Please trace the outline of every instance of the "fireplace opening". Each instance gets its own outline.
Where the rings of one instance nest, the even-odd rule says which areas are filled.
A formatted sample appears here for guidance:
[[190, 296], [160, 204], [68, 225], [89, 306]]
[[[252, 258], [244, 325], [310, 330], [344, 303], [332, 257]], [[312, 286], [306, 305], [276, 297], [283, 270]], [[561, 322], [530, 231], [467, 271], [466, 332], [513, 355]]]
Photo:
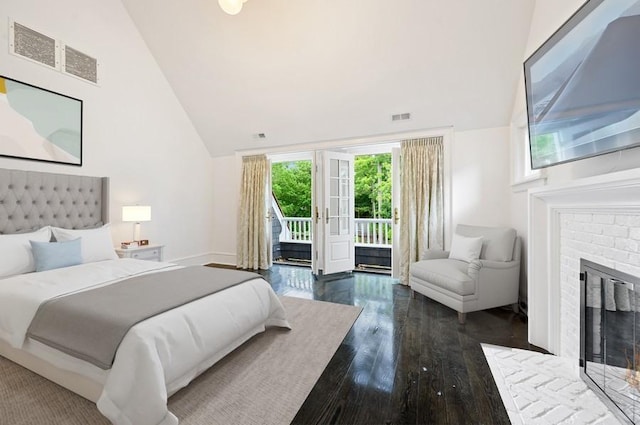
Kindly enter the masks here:
[[580, 375], [587, 384], [608, 406], [623, 423], [632, 424], [640, 424], [640, 336], [636, 331], [640, 322], [640, 278], [586, 260], [580, 259], [581, 302]]

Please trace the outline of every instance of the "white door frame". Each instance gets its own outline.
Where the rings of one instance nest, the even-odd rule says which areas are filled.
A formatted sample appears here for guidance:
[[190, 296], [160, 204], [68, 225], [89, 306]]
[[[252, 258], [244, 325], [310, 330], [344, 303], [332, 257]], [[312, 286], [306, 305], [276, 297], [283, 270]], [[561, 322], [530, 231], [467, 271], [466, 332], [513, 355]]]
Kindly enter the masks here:
[[[381, 151], [387, 147], [396, 146], [403, 140], [443, 136], [445, 166], [444, 173], [444, 221], [445, 243], [447, 249], [450, 245], [453, 221], [452, 206], [452, 153], [454, 144], [455, 134], [453, 127], [442, 127], [437, 128], [417, 130], [372, 136], [366, 136], [348, 139], [340, 139], [318, 142], [313, 142], [268, 148], [252, 149], [236, 151], [237, 173], [236, 179], [240, 185], [242, 157], [246, 155], [266, 154], [271, 158], [298, 158], [302, 155], [307, 155], [305, 159], [309, 159], [315, 150], [330, 149], [339, 150], [356, 154], [372, 153], [374, 151]], [[316, 261], [321, 262], [321, 249], [315, 248], [319, 251]], [[313, 193], [318, 190], [319, 181]], [[322, 209], [320, 209], [320, 219], [322, 219]], [[314, 247], [318, 246], [314, 240]], [[314, 253], [311, 258], [315, 258]], [[317, 273], [316, 268], [313, 273]]]
[[267, 243], [268, 249], [267, 253], [268, 261], [268, 268], [271, 268], [273, 261], [273, 240], [272, 223], [273, 217], [271, 213], [272, 202], [271, 167], [271, 160], [267, 157], [267, 170], [265, 194], [265, 199], [264, 199], [266, 210], [266, 215], [264, 218], [266, 222]]
[[[315, 164], [315, 152], [303, 151], [295, 151], [297, 152], [290, 153], [276, 154], [268, 155], [269, 163], [269, 195], [273, 194], [272, 193], [271, 167], [273, 163], [284, 162], [311, 161], [312, 166], [311, 177], [311, 195], [312, 209], [311, 216], [314, 217], [315, 207], [315, 183], [316, 179]], [[311, 251], [312, 269], [314, 273], [317, 273], [317, 258], [314, 253], [317, 251], [316, 244], [316, 238], [315, 236], [318, 230], [315, 220], [312, 220], [312, 228]], [[273, 241], [271, 238], [270, 242], [270, 246], [272, 246]]]
[[322, 168], [322, 152], [317, 151], [312, 153], [312, 213], [312, 271], [313, 275], [318, 276], [324, 260], [324, 254], [323, 233], [324, 227], [322, 223], [324, 207], [322, 194], [323, 189]]
[[392, 159], [392, 172], [391, 176], [392, 182], [392, 248], [391, 250], [392, 278], [400, 278], [400, 226], [399, 222], [401, 214], [400, 195], [400, 147], [394, 147], [391, 149]]

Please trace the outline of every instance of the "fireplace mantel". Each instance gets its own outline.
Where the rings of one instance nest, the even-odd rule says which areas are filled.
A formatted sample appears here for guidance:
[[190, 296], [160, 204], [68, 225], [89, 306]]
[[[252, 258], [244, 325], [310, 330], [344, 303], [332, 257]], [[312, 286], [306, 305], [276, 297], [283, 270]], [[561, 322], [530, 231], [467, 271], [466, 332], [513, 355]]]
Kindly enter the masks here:
[[571, 212], [579, 213], [590, 212], [601, 214], [613, 214], [620, 213], [640, 215], [640, 169], [634, 169], [575, 180], [565, 184], [547, 186], [530, 189], [528, 194], [528, 322], [530, 343], [546, 349], [552, 353], [559, 355], [566, 354], [561, 336], [561, 324], [563, 317], [561, 313], [560, 244], [560, 217], [562, 213]]

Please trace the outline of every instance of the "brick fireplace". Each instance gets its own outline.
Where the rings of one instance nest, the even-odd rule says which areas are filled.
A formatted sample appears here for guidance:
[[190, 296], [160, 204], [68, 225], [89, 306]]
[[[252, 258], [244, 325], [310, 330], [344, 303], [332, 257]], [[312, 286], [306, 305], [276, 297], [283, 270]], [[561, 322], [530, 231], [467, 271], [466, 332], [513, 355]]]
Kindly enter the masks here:
[[576, 180], [568, 184], [536, 188], [529, 191], [529, 217], [528, 226], [529, 242], [528, 261], [529, 339], [531, 343], [544, 348], [555, 354], [575, 360], [576, 374], [578, 374], [580, 314], [580, 257], [635, 276], [640, 276], [640, 169], [620, 172]]
[[[636, 169], [576, 180], [566, 184], [541, 187], [530, 190], [528, 202], [528, 264], [529, 338], [530, 342], [566, 359], [576, 376], [580, 376], [581, 294], [581, 260], [592, 262], [614, 271], [640, 278], [640, 169]], [[623, 379], [612, 380], [603, 378], [609, 389], [614, 381], [619, 383], [618, 399], [633, 400], [632, 419], [628, 423], [636, 423], [636, 390], [629, 390], [630, 384]], [[616, 398], [595, 386], [591, 387], [608, 403]], [[593, 372], [585, 382], [590, 385], [589, 380], [600, 382]], [[606, 367], [602, 370], [622, 369], [617, 364]], [[626, 352], [633, 350], [626, 347]]]
[[572, 358], [579, 358], [580, 306], [579, 300], [580, 294], [580, 282], [578, 277], [580, 272], [580, 259], [586, 259], [617, 270], [640, 276], [640, 254], [638, 250], [640, 243], [640, 215], [634, 212], [612, 211], [560, 212], [560, 238], [561, 336], [561, 341], [566, 342], [560, 354]]

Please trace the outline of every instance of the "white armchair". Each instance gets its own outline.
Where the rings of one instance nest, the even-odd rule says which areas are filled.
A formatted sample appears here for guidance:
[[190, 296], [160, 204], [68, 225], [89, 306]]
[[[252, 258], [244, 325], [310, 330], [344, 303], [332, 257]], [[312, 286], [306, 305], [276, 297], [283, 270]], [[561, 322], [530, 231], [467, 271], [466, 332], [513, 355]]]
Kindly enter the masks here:
[[510, 304], [517, 311], [519, 289], [521, 241], [513, 228], [505, 228], [458, 225], [455, 234], [470, 238], [482, 238], [482, 246], [478, 258], [467, 261], [449, 258], [449, 251], [435, 250], [428, 250], [420, 261], [413, 263], [410, 268], [409, 282], [413, 295], [418, 292], [457, 311], [459, 323], [464, 324], [466, 313]]

